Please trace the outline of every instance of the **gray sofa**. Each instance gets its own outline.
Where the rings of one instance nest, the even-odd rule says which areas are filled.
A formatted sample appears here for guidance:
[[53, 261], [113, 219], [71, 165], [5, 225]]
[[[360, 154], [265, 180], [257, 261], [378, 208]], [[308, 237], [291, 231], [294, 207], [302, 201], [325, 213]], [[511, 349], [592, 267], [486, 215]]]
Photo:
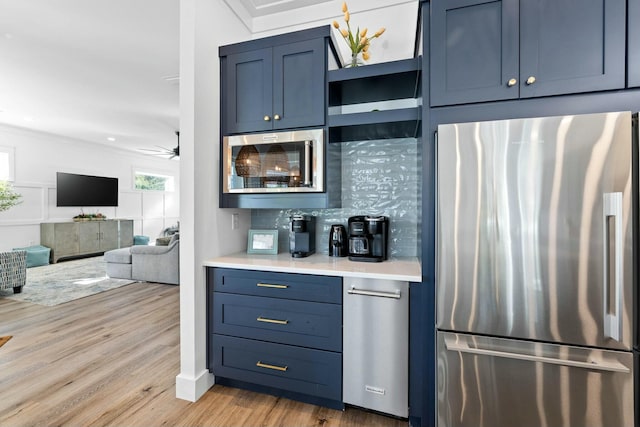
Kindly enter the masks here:
[[175, 234], [168, 246], [154, 246], [138, 245], [127, 248], [116, 249], [111, 251], [105, 252], [104, 257], [106, 264], [106, 272], [109, 277], [170, 284], [179, 285], [179, 234]]

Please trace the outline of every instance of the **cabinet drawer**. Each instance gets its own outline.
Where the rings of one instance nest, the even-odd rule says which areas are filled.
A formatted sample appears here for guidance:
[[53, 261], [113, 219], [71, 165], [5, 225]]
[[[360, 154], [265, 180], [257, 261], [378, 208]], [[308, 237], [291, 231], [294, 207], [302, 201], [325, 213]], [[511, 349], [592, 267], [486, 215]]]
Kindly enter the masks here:
[[213, 268], [213, 275], [210, 268], [208, 276], [209, 288], [219, 292], [232, 293], [290, 299], [340, 304], [342, 300], [342, 278], [338, 277], [282, 273], [233, 269]]
[[210, 353], [213, 358], [213, 375], [252, 383], [334, 400], [341, 400], [342, 363], [340, 354], [326, 351], [309, 349], [286, 345], [269, 343], [245, 339], [216, 335], [211, 336], [210, 343]]
[[341, 305], [301, 301], [294, 301], [272, 298], [230, 294], [216, 292], [211, 294], [213, 311], [213, 323], [212, 328], [214, 333], [274, 342], [335, 351], [341, 351], [342, 345], [342, 309]]

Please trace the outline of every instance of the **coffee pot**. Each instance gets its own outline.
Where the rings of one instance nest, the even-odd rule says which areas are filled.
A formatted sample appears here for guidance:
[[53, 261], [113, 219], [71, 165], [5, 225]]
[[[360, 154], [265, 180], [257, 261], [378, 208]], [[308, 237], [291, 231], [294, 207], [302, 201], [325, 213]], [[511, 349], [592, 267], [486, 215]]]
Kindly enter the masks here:
[[368, 216], [353, 216], [348, 219], [349, 237], [348, 249], [349, 253], [349, 259], [353, 261], [376, 262], [380, 262], [388, 259], [388, 247], [389, 219], [385, 216]]
[[348, 240], [346, 228], [340, 224], [333, 224], [331, 226], [329, 238], [329, 256], [340, 257], [344, 257], [348, 255]]

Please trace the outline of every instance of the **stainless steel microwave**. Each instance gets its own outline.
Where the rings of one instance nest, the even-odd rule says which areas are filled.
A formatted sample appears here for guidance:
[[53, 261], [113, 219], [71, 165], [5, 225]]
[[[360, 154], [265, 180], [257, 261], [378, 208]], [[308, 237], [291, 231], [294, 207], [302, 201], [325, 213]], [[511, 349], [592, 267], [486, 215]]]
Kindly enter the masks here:
[[276, 193], [299, 192], [324, 192], [324, 133], [322, 129], [279, 132], [226, 136], [223, 139], [223, 193]]

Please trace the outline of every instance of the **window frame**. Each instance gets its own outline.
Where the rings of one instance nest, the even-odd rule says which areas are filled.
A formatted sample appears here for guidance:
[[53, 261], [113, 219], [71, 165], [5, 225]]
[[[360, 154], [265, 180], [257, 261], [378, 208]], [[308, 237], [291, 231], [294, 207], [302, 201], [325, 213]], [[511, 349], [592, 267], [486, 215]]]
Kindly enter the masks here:
[[[175, 186], [175, 182], [176, 178], [175, 175], [166, 171], [151, 170], [146, 168], [141, 168], [134, 167], [132, 170], [132, 186], [134, 191], [162, 192], [172, 193], [176, 191]], [[137, 188], [137, 182], [136, 177], [139, 175], [144, 175], [157, 177], [162, 178], [166, 178], [165, 183], [165, 188], [161, 190], [159, 189], [145, 189]], [[169, 187], [166, 183], [170, 183]]]
[[7, 146], [0, 146], [0, 153], [7, 154], [8, 156], [8, 174], [6, 177], [0, 174], [0, 180], [14, 182], [15, 180], [15, 147]]

